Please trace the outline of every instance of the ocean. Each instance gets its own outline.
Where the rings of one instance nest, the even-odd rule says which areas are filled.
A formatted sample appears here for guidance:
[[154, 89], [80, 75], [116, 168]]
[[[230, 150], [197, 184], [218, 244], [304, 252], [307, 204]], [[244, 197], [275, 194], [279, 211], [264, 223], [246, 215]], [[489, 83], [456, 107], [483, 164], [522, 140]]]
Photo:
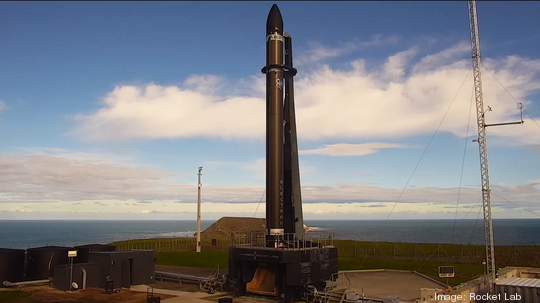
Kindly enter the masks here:
[[[192, 237], [196, 230], [196, 221], [17, 221], [0, 221], [0, 248], [24, 248], [51, 245], [70, 246], [94, 243], [106, 244], [115, 241], [148, 238]], [[308, 220], [304, 223], [310, 227], [334, 233], [336, 239], [384, 242], [439, 243], [473, 244], [482, 245], [484, 241], [483, 220], [370, 220], [356, 221], [334, 220]], [[495, 245], [540, 245], [540, 219], [499, 219], [494, 221], [494, 239]], [[201, 225], [202, 231], [216, 221], [202, 220]]]

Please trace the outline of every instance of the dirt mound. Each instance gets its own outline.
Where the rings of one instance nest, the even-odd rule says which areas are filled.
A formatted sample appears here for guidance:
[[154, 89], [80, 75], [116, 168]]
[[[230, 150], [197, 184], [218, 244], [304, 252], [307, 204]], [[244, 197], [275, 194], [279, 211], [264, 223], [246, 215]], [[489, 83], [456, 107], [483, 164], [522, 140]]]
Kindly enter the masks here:
[[208, 237], [229, 236], [233, 233], [243, 233], [248, 231], [265, 232], [265, 227], [266, 219], [262, 218], [238, 217], [223, 217], [210, 226], [208, 228], [201, 232], [201, 237]]

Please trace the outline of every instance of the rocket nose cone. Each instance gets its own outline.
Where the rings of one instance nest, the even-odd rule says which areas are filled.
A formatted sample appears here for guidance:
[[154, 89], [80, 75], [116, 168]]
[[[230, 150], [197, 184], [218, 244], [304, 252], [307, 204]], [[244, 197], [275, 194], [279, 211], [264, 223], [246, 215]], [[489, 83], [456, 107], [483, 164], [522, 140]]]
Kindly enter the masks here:
[[266, 34], [269, 35], [276, 32], [280, 34], [281, 35], [283, 35], [283, 21], [282, 16], [278, 7], [275, 3], [271, 9], [268, 16], [267, 21], [267, 30]]

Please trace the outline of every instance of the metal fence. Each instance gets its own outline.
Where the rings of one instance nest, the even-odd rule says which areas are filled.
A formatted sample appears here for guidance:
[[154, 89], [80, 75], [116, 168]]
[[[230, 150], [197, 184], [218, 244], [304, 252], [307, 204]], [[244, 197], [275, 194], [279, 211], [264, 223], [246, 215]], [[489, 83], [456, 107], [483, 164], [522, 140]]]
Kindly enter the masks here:
[[[333, 246], [335, 234], [330, 232], [312, 232], [308, 233], [305, 233], [299, 236], [293, 233], [285, 233], [279, 236], [279, 242], [281, 242], [277, 248], [285, 250], [292, 250], [304, 248], [316, 248]], [[231, 234], [231, 246], [236, 247], [266, 247], [266, 232], [255, 231], [257, 232], [250, 232]]]

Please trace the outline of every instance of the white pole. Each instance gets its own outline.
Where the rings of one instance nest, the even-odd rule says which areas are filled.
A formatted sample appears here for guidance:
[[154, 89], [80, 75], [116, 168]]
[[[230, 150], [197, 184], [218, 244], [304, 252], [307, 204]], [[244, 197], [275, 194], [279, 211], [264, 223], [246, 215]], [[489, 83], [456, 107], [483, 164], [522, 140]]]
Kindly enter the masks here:
[[202, 166], [198, 168], [198, 192], [197, 213], [197, 241], [196, 252], [201, 252], [201, 234], [200, 236], [201, 230], [201, 186], [202, 188], [201, 180], [202, 170]]

